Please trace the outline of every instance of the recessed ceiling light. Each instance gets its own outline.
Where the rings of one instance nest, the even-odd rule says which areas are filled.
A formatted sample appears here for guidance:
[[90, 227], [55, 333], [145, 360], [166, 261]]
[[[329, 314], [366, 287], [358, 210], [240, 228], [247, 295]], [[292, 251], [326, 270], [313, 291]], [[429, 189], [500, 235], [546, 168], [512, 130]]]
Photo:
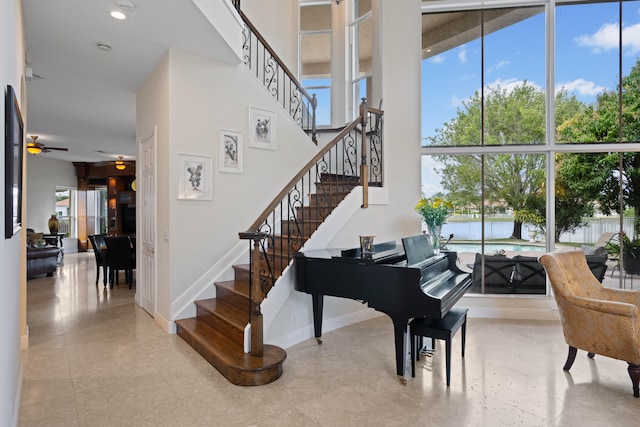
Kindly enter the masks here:
[[132, 12], [135, 8], [134, 3], [130, 0], [116, 0], [116, 9], [110, 13], [113, 18], [120, 20], [126, 19], [126, 14]]
[[115, 10], [110, 13], [110, 15], [114, 18], [119, 20], [123, 20], [126, 19], [126, 15], [121, 11], [119, 10]]
[[105, 43], [99, 42], [97, 42], [96, 45], [100, 50], [105, 51], [109, 51], [111, 50], [111, 46]]

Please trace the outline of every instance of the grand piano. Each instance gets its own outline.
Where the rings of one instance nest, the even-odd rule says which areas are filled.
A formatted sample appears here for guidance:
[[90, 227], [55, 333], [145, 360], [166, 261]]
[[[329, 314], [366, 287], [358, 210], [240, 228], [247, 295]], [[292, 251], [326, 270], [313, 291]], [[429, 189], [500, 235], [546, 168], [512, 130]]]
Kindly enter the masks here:
[[312, 294], [312, 303], [314, 322], [314, 335], [321, 345], [323, 299], [324, 295], [348, 298], [367, 303], [369, 307], [386, 314], [392, 319], [394, 330], [397, 374], [401, 383], [405, 384], [405, 355], [408, 321], [413, 318], [443, 318], [472, 284], [471, 275], [458, 269], [456, 265], [457, 252], [435, 254], [429, 240], [423, 235], [402, 238], [402, 246], [393, 241], [374, 245], [372, 254], [362, 254], [360, 248], [343, 250], [339, 249], [314, 250], [294, 254], [295, 276], [295, 290]]

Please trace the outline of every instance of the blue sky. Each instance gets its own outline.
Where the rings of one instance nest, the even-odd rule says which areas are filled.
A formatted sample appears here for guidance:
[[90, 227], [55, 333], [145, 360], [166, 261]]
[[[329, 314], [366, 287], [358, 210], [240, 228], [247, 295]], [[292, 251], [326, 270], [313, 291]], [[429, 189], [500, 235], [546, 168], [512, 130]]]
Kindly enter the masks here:
[[[574, 94], [585, 103], [595, 102], [597, 95], [605, 89], [615, 89], [618, 81], [618, 25], [619, 17], [618, 2], [598, 4], [586, 4], [561, 6], [556, 8], [556, 36], [555, 85], [556, 91], [562, 87]], [[422, 77], [422, 137], [433, 136], [436, 128], [456, 117], [456, 111], [463, 106], [463, 101], [481, 88], [481, 49], [480, 40], [475, 40], [423, 61]], [[521, 84], [525, 80], [541, 89], [546, 87], [545, 40], [545, 13], [539, 13], [534, 16], [511, 26], [485, 36], [485, 86], [490, 88], [499, 85], [504, 88]], [[632, 66], [640, 56], [640, 1], [630, 1], [623, 4], [623, 75], [627, 75]], [[422, 158], [422, 191], [427, 197], [442, 190], [439, 174], [434, 170], [437, 166], [433, 158], [426, 156]]]
[[[581, 100], [590, 104], [603, 89], [615, 89], [618, 76], [618, 3], [561, 6], [556, 9], [556, 90], [561, 86], [575, 94]], [[433, 135], [435, 129], [456, 116], [456, 109], [462, 107], [462, 101], [481, 88], [481, 61], [480, 40], [477, 39], [436, 56], [423, 61], [423, 130], [422, 137]], [[498, 85], [504, 88], [520, 84], [524, 79], [540, 88], [545, 88], [545, 13], [539, 13], [532, 17], [485, 36], [485, 86], [490, 87]], [[640, 1], [629, 1], [623, 5], [623, 75], [626, 75], [640, 54]]]

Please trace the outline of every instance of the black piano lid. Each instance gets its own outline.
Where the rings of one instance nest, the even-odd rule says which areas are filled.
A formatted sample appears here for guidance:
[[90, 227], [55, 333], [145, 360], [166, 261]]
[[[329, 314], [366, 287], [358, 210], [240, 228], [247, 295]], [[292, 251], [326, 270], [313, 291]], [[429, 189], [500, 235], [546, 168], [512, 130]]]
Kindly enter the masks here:
[[341, 248], [312, 250], [300, 252], [293, 256], [302, 256], [308, 258], [322, 258], [348, 262], [365, 263], [394, 263], [406, 260], [403, 248], [394, 241], [389, 242], [380, 243], [374, 245], [374, 252], [370, 258], [362, 258], [360, 248], [355, 248], [345, 249]]
[[402, 238], [402, 242], [407, 258], [407, 263], [409, 267], [434, 256], [434, 251], [432, 242], [425, 234]]

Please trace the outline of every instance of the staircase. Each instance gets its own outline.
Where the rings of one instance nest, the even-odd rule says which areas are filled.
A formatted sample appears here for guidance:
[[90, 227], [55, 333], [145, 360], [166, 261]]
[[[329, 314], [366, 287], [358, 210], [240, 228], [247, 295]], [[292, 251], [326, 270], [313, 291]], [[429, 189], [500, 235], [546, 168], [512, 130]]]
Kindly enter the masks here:
[[[196, 301], [196, 317], [176, 321], [178, 334], [195, 349], [224, 376], [233, 384], [245, 386], [263, 385], [276, 380], [282, 375], [286, 351], [273, 345], [264, 344], [262, 356], [255, 356], [244, 352], [244, 330], [248, 323], [251, 304], [249, 291], [250, 287], [250, 264], [234, 265], [234, 280], [215, 282], [216, 298]], [[331, 212], [358, 183], [356, 178], [333, 174], [321, 174], [320, 182], [315, 183], [315, 193], [308, 194], [309, 205], [295, 208], [295, 215], [280, 223], [280, 234], [274, 234], [267, 237], [267, 249], [262, 261], [267, 263], [269, 271], [273, 273], [273, 280], [263, 280], [272, 286], [290, 262], [293, 256]]]

